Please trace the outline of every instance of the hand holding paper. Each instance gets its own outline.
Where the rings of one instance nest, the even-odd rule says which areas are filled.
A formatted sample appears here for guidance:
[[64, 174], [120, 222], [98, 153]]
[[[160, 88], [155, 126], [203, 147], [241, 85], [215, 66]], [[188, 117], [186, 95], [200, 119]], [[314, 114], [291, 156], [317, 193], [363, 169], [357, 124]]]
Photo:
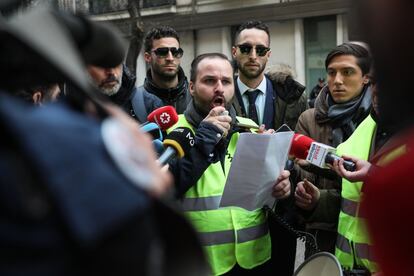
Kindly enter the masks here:
[[277, 198], [286, 198], [290, 192], [290, 184], [284, 172], [282, 178], [274, 185], [284, 168], [287, 158], [291, 142], [294, 133], [290, 131], [288, 132], [278, 132], [274, 134], [263, 134], [259, 135], [251, 133], [242, 133], [238, 141], [237, 147], [229, 173], [220, 204], [220, 207], [236, 206], [249, 210], [253, 210], [261, 208], [265, 205], [271, 206], [275, 199], [272, 195], [274, 191]]
[[279, 176], [273, 188], [272, 196], [276, 198], [277, 199], [282, 199], [286, 198], [290, 195], [291, 191], [291, 187], [289, 179], [290, 173], [289, 171], [285, 170], [283, 170]]

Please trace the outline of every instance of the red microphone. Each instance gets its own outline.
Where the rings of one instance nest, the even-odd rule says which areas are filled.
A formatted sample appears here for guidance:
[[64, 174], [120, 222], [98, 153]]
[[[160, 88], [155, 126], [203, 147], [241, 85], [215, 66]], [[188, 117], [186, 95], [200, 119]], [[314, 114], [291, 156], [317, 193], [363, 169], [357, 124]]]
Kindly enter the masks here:
[[158, 108], [151, 112], [147, 117], [147, 121], [144, 125], [150, 122], [156, 123], [163, 132], [178, 122], [178, 116], [176, 111], [174, 107], [172, 106], [164, 106], [159, 108]]
[[[328, 168], [327, 163], [332, 165], [334, 160], [338, 160], [343, 158], [336, 155], [336, 149], [332, 147], [315, 141], [311, 138], [307, 136], [300, 134], [294, 134], [292, 141], [290, 150], [289, 154], [297, 158], [306, 160], [312, 164], [317, 166], [321, 168]], [[354, 162], [345, 159], [343, 164], [345, 169], [349, 171], [354, 171], [356, 166]]]
[[312, 143], [316, 141], [304, 135], [295, 133], [293, 138], [292, 141], [290, 150], [289, 154], [292, 155], [297, 158], [302, 159], [306, 159], [307, 156], [309, 152], [309, 148], [310, 148]]

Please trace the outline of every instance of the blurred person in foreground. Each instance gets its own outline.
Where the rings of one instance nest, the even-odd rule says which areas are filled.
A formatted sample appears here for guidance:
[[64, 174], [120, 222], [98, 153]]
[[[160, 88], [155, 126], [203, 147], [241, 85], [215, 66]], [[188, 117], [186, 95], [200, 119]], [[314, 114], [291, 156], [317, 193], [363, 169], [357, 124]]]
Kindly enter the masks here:
[[[84, 74], [86, 69], [81, 62], [93, 58], [104, 67], [112, 67], [121, 62], [124, 52], [118, 35], [110, 28], [80, 17], [49, 10], [40, 7], [20, 13], [9, 21], [1, 19], [0, 70], [5, 78], [0, 81], [0, 127], [4, 140], [0, 147], [0, 196], [1, 200], [0, 233], [1, 252], [0, 275], [199, 275], [207, 275], [207, 269], [193, 232], [181, 218], [157, 200], [171, 184], [171, 178], [156, 162], [149, 137], [137, 131], [136, 123], [118, 108], [107, 101], [96, 92]], [[23, 87], [66, 81], [77, 87], [81, 93], [71, 100], [41, 108], [25, 105], [8, 95]], [[165, 223], [172, 227], [178, 227], [173, 236], [161, 226]], [[110, 39], [112, 47], [97, 47], [105, 37]], [[183, 240], [185, 235], [186, 242], [180, 242], [182, 251], [177, 251], [177, 240]], [[78, 107], [87, 107], [88, 113]]]
[[365, 181], [365, 197], [361, 208], [365, 210], [368, 224], [368, 229], [375, 245], [374, 250], [383, 275], [412, 275], [414, 271], [412, 261], [414, 257], [414, 240], [409, 222], [414, 210], [412, 202], [414, 171], [414, 111], [413, 107], [414, 97], [412, 90], [413, 61], [412, 46], [414, 42], [414, 34], [406, 29], [414, 24], [414, 2], [407, 0], [386, 1], [382, 0], [358, 0], [353, 2], [357, 8], [358, 24], [362, 29], [364, 36], [372, 47], [378, 80], [378, 95], [381, 120], [384, 125], [396, 132], [383, 152], [370, 162], [377, 166], [372, 166]]
[[36, 86], [28, 89], [22, 89], [14, 93], [17, 96], [23, 99], [28, 102], [33, 104], [37, 106], [41, 106], [44, 104], [51, 102], [56, 102], [62, 94], [59, 84], [55, 83], [53, 84]]
[[[185, 213], [197, 230], [212, 270], [213, 275], [274, 275], [274, 268], [271, 264], [271, 243], [266, 214], [262, 209], [251, 211], [233, 207], [220, 209], [219, 205], [241, 130], [237, 128], [235, 111], [231, 106], [231, 101], [234, 95], [233, 69], [229, 60], [225, 55], [218, 53], [208, 53], [197, 56], [193, 61], [191, 66], [190, 89], [192, 100], [183, 115], [179, 115], [179, 122], [172, 128], [181, 127], [190, 128], [195, 134], [195, 143], [189, 155], [172, 165], [172, 170]], [[285, 199], [289, 197], [290, 191], [289, 171], [283, 170], [275, 181], [272, 195], [277, 199]], [[229, 114], [222, 114], [226, 109]], [[274, 133], [272, 129], [267, 133]]]

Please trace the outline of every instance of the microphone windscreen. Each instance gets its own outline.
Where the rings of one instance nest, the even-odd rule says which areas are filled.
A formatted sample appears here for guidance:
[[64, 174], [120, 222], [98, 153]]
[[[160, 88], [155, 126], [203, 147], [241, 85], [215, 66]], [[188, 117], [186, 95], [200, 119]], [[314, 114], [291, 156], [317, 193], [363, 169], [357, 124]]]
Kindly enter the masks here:
[[178, 115], [174, 107], [172, 106], [165, 106], [158, 108], [151, 112], [147, 117], [147, 121], [156, 123], [160, 128], [161, 130], [165, 130], [169, 128], [178, 122]]
[[164, 146], [162, 141], [158, 139], [154, 140], [153, 141], [153, 145], [154, 149], [157, 154], [157, 156], [160, 156], [164, 150]]
[[314, 140], [309, 137], [306, 136], [301, 134], [294, 134], [294, 136], [292, 140], [291, 146], [289, 154], [292, 155], [297, 158], [302, 159], [306, 159], [307, 156], [311, 145]]
[[192, 146], [194, 146], [194, 142], [195, 142], [193, 133], [192, 132], [189, 128], [183, 127], [178, 127], [169, 133], [166, 137], [163, 142], [165, 148], [169, 147], [173, 147], [176, 151], [179, 158], [181, 158], [186, 155], [190, 151]]
[[158, 125], [154, 123], [147, 123], [149, 124], [142, 125], [140, 128], [141, 131], [147, 133], [152, 136], [152, 140], [156, 140], [157, 139], [162, 140], [163, 138], [162, 133]]

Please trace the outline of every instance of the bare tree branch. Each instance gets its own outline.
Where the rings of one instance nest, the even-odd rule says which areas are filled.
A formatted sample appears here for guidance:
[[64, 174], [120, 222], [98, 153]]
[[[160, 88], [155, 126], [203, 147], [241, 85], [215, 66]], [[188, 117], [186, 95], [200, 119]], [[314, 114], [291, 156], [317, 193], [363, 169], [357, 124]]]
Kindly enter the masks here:
[[127, 68], [136, 75], [136, 70], [137, 60], [142, 47], [143, 40], [144, 36], [144, 24], [141, 17], [140, 10], [140, 0], [128, 0], [128, 10], [130, 17], [130, 43], [129, 48], [127, 53], [126, 64]]

